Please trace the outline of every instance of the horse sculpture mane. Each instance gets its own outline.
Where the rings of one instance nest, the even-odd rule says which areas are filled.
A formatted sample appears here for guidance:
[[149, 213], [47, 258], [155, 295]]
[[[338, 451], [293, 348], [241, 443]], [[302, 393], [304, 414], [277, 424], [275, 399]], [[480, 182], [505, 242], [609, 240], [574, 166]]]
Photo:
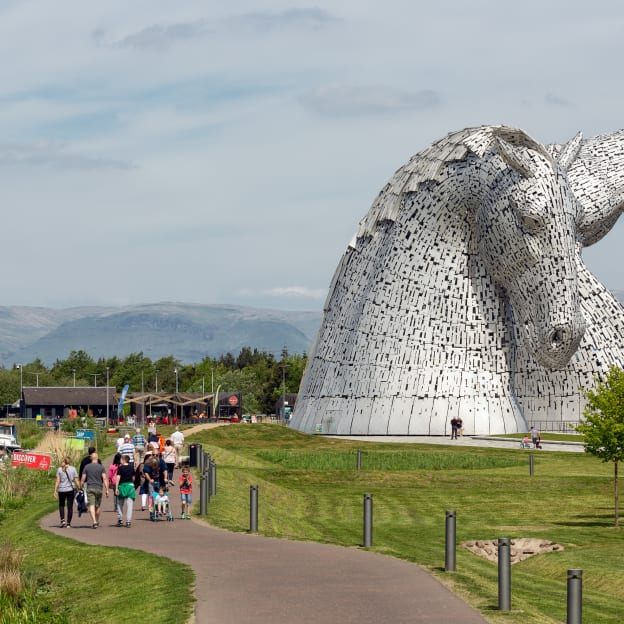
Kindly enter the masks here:
[[310, 354], [291, 425], [298, 429], [343, 434], [447, 434], [452, 416], [461, 416], [468, 433], [526, 432], [528, 422], [575, 422], [584, 407], [578, 386], [591, 387], [595, 378], [611, 364], [624, 362], [617, 339], [624, 326], [623, 309], [584, 267], [579, 250], [606, 235], [621, 213], [624, 166], [614, 175], [612, 166], [624, 149], [624, 132], [583, 141], [580, 134], [563, 146], [545, 147], [520, 130], [503, 126], [487, 126], [454, 132], [419, 153], [395, 173], [366, 214], [339, 264], [331, 284], [319, 333]]

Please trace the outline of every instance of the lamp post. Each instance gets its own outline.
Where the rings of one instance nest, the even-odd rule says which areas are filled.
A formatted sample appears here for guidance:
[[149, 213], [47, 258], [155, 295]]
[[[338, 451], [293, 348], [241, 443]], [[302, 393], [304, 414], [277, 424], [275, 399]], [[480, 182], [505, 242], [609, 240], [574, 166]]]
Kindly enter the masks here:
[[177, 418], [178, 407], [177, 403], [178, 399], [177, 395], [179, 391], [179, 376], [178, 378], [179, 372], [177, 366], [175, 369], [174, 367], [175, 378], [175, 382], [176, 402], [174, 407], [175, 409], [175, 417]]
[[285, 418], [285, 396], [286, 392], [285, 377], [286, 364], [284, 363], [282, 366], [282, 407], [281, 412], [282, 420], [286, 419]]
[[108, 430], [109, 424], [109, 368], [107, 365], [106, 370], [106, 426]]
[[72, 369], [73, 377], [73, 386], [75, 389], [76, 385], [76, 368]]
[[94, 374], [92, 373], [89, 375], [94, 377], [94, 387], [97, 387], [97, 377], [101, 375], [101, 373], [96, 373]]
[[211, 368], [211, 391], [214, 395], [214, 368]]
[[19, 399], [20, 417], [24, 416], [23, 415], [22, 410], [22, 405], [23, 383], [23, 365], [18, 363], [17, 367], [20, 371], [20, 390]]
[[158, 393], [158, 371], [159, 370], [155, 369], [155, 393]]

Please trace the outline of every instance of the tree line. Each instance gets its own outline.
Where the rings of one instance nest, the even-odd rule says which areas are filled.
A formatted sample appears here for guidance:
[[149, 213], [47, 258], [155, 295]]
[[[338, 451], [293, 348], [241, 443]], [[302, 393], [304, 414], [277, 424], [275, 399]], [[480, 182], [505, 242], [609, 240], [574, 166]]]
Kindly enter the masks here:
[[245, 413], [274, 413], [275, 403], [283, 393], [297, 393], [307, 359], [306, 355], [290, 355], [285, 347], [278, 360], [272, 353], [244, 347], [236, 357], [229, 352], [216, 358], [205, 357], [200, 363], [183, 364], [172, 355], [153, 360], [142, 353], [133, 353], [123, 358], [115, 357], [94, 359], [83, 350], [73, 350], [65, 360], [58, 359], [48, 368], [39, 358], [27, 364], [15, 364], [10, 368], [0, 367], [0, 400], [2, 405], [15, 403], [19, 398], [20, 386], [59, 386], [63, 387], [82, 386], [105, 386], [108, 374], [108, 384], [119, 392], [128, 383], [130, 392], [176, 392], [176, 378], [179, 392], [211, 392], [219, 387], [219, 392], [242, 392]]

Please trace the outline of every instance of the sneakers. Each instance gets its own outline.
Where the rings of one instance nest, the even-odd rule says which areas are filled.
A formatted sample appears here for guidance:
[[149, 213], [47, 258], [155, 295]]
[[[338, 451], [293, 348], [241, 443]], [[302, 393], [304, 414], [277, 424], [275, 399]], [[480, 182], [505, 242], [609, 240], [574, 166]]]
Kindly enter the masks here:
[[131, 523], [130, 522], [126, 522], [125, 526], [126, 528], [130, 528], [131, 527]]
[[122, 527], [123, 525], [122, 519], [118, 519], [116, 526], [118, 527]]
[[186, 517], [184, 513], [181, 514], [181, 519], [185, 519], [185, 517]]
[[60, 526], [61, 528], [65, 528], [66, 527], [66, 523], [65, 520], [61, 520]]
[[71, 528], [71, 526], [72, 525], [68, 524], [67, 523], [66, 528]]
[[188, 512], [185, 516], [185, 519], [191, 519], [190, 513], [189, 515]]
[[93, 523], [92, 526], [93, 529], [97, 529], [99, 525], [97, 524], [99, 523]]

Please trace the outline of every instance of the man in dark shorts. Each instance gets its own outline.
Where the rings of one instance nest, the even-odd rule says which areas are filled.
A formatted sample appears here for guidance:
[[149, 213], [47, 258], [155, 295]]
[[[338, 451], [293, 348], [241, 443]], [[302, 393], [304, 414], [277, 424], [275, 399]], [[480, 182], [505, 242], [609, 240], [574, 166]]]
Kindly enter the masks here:
[[87, 500], [88, 508], [92, 521], [92, 528], [96, 529], [99, 525], [100, 511], [104, 490], [107, 498], [109, 495], [109, 486], [107, 474], [105, 469], [99, 461], [98, 454], [94, 451], [91, 455], [91, 463], [87, 464], [84, 468], [81, 480], [81, 484], [87, 484]]

